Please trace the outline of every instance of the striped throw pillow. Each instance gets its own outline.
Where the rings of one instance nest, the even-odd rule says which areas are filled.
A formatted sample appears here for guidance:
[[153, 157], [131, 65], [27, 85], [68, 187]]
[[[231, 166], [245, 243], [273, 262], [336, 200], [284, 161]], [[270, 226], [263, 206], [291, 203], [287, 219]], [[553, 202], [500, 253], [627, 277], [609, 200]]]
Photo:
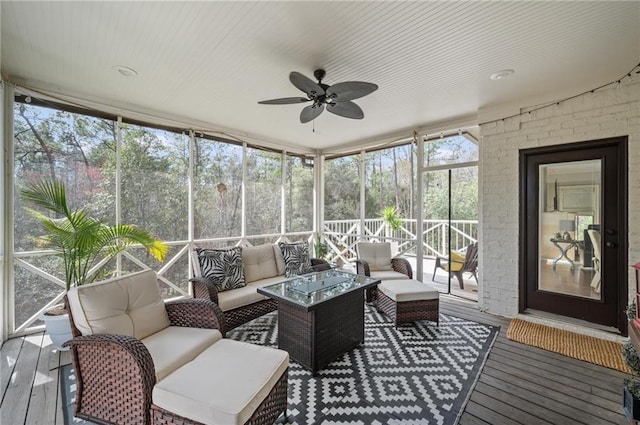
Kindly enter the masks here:
[[280, 241], [278, 244], [282, 252], [285, 264], [285, 277], [289, 277], [309, 273], [312, 271], [308, 244], [304, 242], [289, 244]]
[[210, 278], [213, 282], [218, 292], [220, 292], [245, 286], [245, 280], [242, 259], [242, 247], [234, 247], [225, 249], [197, 249], [198, 259], [201, 271], [202, 277]]

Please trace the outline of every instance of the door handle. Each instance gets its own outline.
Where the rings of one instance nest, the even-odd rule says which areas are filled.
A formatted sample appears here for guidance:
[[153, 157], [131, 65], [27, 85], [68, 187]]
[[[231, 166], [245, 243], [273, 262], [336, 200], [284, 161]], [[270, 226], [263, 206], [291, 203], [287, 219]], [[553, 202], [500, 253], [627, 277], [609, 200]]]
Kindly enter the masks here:
[[606, 247], [610, 248], [614, 248], [618, 245], [616, 243], [612, 242], [606, 242], [605, 245]]
[[615, 235], [616, 233], [616, 231], [612, 229], [607, 229], [606, 232], [607, 235]]

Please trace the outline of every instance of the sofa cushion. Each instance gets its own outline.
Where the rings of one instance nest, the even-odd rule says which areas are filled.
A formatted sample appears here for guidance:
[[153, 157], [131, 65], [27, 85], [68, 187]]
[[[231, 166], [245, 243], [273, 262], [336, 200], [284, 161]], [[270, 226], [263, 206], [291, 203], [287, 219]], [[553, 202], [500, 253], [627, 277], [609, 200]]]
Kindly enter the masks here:
[[272, 348], [244, 343], [227, 339], [222, 339], [206, 350], [193, 360], [158, 382], [153, 389], [152, 399], [155, 405], [176, 414], [204, 424], [245, 424], [288, 368], [289, 360], [288, 352]]
[[357, 244], [357, 250], [358, 258], [367, 261], [370, 271], [386, 271], [393, 270], [391, 262], [392, 255], [391, 254], [391, 243], [377, 243], [361, 242]]
[[242, 260], [246, 283], [253, 282], [265, 278], [273, 277], [278, 275], [278, 273], [274, 251], [272, 244], [265, 244], [257, 246], [242, 248]]
[[242, 253], [243, 249], [240, 247], [234, 247], [225, 249], [197, 249], [198, 259], [202, 276], [211, 279], [217, 290], [220, 292], [245, 286], [245, 279], [242, 258]]
[[243, 287], [232, 291], [228, 291], [218, 294], [219, 300], [218, 305], [223, 311], [227, 311], [261, 301], [269, 299], [269, 297], [262, 295], [257, 292], [258, 287], [279, 283], [283, 281], [283, 276], [274, 276], [276, 277], [267, 278], [252, 282]]
[[223, 337], [218, 329], [208, 329], [170, 326], [141, 340], [149, 351], [153, 360], [155, 371], [156, 379], [159, 380], [165, 377], [183, 365], [191, 361], [206, 349], [218, 341]]
[[283, 255], [285, 266], [285, 277], [289, 277], [309, 273], [312, 271], [308, 243], [303, 242], [288, 244], [280, 241], [279, 246]]
[[273, 244], [274, 255], [275, 257], [276, 262], [277, 272], [279, 276], [283, 276], [285, 273], [285, 264], [283, 255], [281, 250], [278, 244]]
[[169, 320], [164, 303], [159, 291], [155, 272], [149, 270], [110, 279], [105, 281], [73, 288], [68, 293], [69, 304], [75, 325], [83, 335], [100, 334], [122, 334], [142, 339], [169, 326]]

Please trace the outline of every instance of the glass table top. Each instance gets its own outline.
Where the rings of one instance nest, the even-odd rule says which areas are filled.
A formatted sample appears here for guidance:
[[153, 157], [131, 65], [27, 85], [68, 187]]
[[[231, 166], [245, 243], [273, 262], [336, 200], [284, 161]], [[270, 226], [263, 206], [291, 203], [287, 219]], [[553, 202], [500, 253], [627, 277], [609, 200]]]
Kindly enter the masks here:
[[327, 270], [319, 272], [298, 276], [283, 281], [279, 283], [258, 288], [258, 292], [278, 300], [288, 301], [303, 306], [309, 307], [320, 303], [350, 291], [369, 288], [379, 283], [379, 280], [356, 274], [335, 270]]

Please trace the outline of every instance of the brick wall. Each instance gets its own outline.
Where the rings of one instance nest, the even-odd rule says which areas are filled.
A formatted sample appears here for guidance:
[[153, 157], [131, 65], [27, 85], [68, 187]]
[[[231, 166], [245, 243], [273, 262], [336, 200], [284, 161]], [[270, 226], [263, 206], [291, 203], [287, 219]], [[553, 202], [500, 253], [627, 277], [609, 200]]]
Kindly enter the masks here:
[[[629, 258], [630, 264], [640, 261], [640, 84], [637, 80], [591, 93], [538, 110], [524, 109], [521, 115], [481, 125], [480, 194], [481, 198], [480, 227], [481, 249], [480, 253], [481, 279], [479, 301], [481, 309], [510, 318], [518, 313], [519, 266], [519, 149], [592, 140], [618, 136], [628, 135], [629, 199]], [[629, 289], [632, 294], [636, 282], [629, 271]]]

